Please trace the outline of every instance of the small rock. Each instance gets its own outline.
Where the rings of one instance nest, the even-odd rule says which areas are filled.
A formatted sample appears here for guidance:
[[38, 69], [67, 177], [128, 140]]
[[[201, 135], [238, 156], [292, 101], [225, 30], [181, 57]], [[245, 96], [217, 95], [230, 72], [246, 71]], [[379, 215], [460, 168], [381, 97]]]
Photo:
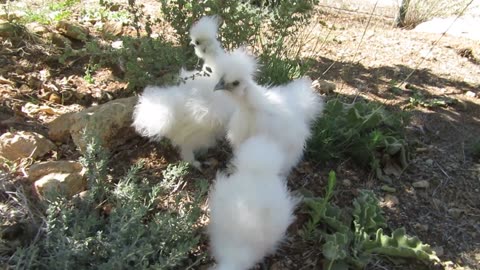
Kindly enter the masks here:
[[6, 21], [0, 20], [0, 37], [13, 37], [17, 35], [20, 30], [17, 26], [12, 23], [8, 21]]
[[412, 187], [419, 188], [425, 188], [425, 189], [429, 188], [430, 184], [427, 180], [420, 180], [422, 181], [417, 181], [412, 184], [414, 186]]
[[44, 26], [36, 22], [34, 22], [26, 24], [26, 28], [27, 28], [29, 32], [39, 35], [42, 35], [48, 32], [50, 30]]
[[46, 34], [45, 37], [52, 42], [52, 44], [56, 45], [57, 47], [64, 48], [68, 46], [66, 45], [71, 45], [71, 41], [67, 38], [55, 32], [50, 32]]
[[114, 36], [118, 36], [122, 34], [123, 30], [123, 24], [120, 22], [107, 22], [103, 25], [102, 30], [102, 32], [105, 34], [113, 35]]
[[42, 197], [57, 193], [63, 194], [68, 197], [70, 197], [86, 189], [87, 185], [87, 181], [85, 177], [83, 172], [79, 173], [51, 173], [44, 176], [39, 179], [34, 183], [35, 191]]
[[336, 87], [335, 83], [325, 80], [319, 80], [321, 79], [313, 81], [312, 86], [319, 92], [324, 94], [333, 93], [336, 88]]
[[137, 97], [131, 97], [111, 101], [101, 105], [93, 107], [77, 113], [64, 114], [48, 124], [49, 130], [49, 137], [54, 140], [63, 141], [67, 140], [71, 136], [75, 144], [83, 152], [86, 148], [87, 144], [84, 134], [93, 134], [97, 136], [102, 146], [107, 148], [119, 145], [131, 138], [136, 134], [131, 126], [132, 120], [133, 109], [137, 101]]
[[427, 159], [425, 162], [427, 165], [432, 166], [433, 164], [433, 160], [431, 159]]
[[434, 252], [435, 252], [438, 257], [440, 257], [444, 255], [444, 250], [442, 246], [437, 246], [432, 248]]
[[29, 180], [34, 181], [45, 175], [52, 173], [71, 173], [80, 172], [84, 169], [81, 163], [73, 161], [47, 161], [33, 164], [29, 169], [29, 173], [28, 178]]
[[281, 262], [278, 261], [274, 263], [270, 266], [270, 270], [282, 270], [286, 269]]
[[80, 25], [73, 23], [65, 21], [59, 21], [56, 26], [56, 29], [62, 33], [64, 35], [70, 38], [82, 41], [86, 40], [89, 33], [88, 29]]
[[38, 89], [42, 87], [43, 83], [41, 80], [34, 76], [29, 76], [27, 80], [27, 82], [28, 86], [32, 89]]
[[468, 97], [472, 97], [472, 98], [476, 96], [476, 93], [475, 93], [471, 91], [468, 91], [464, 94]]
[[0, 10], [0, 19], [12, 21], [21, 19], [26, 16], [26, 12], [18, 10], [14, 11], [12, 11]]
[[425, 232], [428, 231], [429, 227], [428, 225], [419, 223], [415, 223], [417, 224], [414, 224], [414, 227], [418, 230]]
[[351, 180], [347, 179], [343, 179], [345, 180], [342, 180], [342, 184], [347, 187], [351, 187], [352, 185], [352, 184]]
[[389, 194], [388, 194], [384, 197], [385, 205], [389, 207], [393, 207], [399, 204], [399, 200], [396, 196]]
[[61, 97], [57, 94], [53, 92], [52, 92], [49, 97], [49, 101], [52, 102], [59, 104], [61, 104]]
[[112, 42], [111, 47], [115, 49], [119, 49], [123, 48], [123, 41], [121, 40], [116, 41]]
[[448, 212], [452, 217], [456, 218], [460, 218], [462, 214], [464, 211], [462, 209], [456, 208], [451, 208], [447, 210], [449, 211]]
[[395, 193], [396, 191], [396, 189], [387, 185], [383, 185], [381, 188], [381, 190], [386, 191], [384, 192]]
[[8, 132], [3, 134], [0, 138], [0, 155], [9, 160], [13, 161], [22, 158], [30, 157], [34, 158], [40, 157], [44, 155], [50, 151], [56, 148], [54, 144], [43, 136], [37, 133], [31, 132], [20, 131], [15, 133]]
[[63, 142], [67, 142], [70, 137], [70, 129], [73, 124], [74, 119], [73, 115], [75, 114], [73, 113], [68, 113], [60, 116], [48, 124], [49, 132], [49, 138], [53, 140], [54, 141]]
[[117, 3], [111, 3], [111, 5], [109, 9], [110, 11], [114, 11], [115, 12], [120, 10], [121, 5]]

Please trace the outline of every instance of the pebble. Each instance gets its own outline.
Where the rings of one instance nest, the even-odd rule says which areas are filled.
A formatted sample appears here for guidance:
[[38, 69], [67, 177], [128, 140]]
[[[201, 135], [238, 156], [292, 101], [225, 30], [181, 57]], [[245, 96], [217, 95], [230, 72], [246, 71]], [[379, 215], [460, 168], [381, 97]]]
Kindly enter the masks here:
[[391, 207], [393, 207], [399, 204], [399, 200], [396, 196], [389, 194], [387, 194], [384, 198], [386, 206]]
[[428, 231], [429, 227], [428, 225], [419, 223], [416, 223], [415, 225], [414, 223], [414, 227], [419, 230], [421, 231], [425, 231], [424, 232]]
[[448, 209], [448, 213], [453, 217], [456, 218], [460, 218], [460, 217], [463, 212], [463, 210], [458, 208], [452, 208]]
[[464, 94], [468, 97], [474, 97], [477, 95], [475, 93], [471, 91], [468, 91]]
[[396, 191], [396, 189], [387, 185], [383, 185], [381, 188], [381, 190], [387, 192], [391, 193], [395, 193]]
[[432, 248], [435, 252], [438, 257], [439, 255], [439, 257], [444, 255], [444, 250], [442, 246], [437, 246]]
[[425, 189], [430, 187], [430, 183], [426, 180], [420, 180], [422, 181], [417, 181], [412, 184], [414, 186], [412, 187], [419, 188], [425, 188]]
[[342, 180], [342, 184], [347, 187], [351, 187], [352, 185], [352, 184], [351, 180], [347, 179], [343, 179], [345, 180]]

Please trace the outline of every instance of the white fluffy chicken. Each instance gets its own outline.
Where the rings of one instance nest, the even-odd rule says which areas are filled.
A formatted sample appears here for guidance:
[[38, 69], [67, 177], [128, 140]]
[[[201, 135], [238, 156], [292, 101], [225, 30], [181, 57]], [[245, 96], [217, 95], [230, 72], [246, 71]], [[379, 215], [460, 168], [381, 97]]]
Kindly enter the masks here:
[[285, 156], [278, 145], [268, 137], [262, 135], [251, 137], [238, 147], [233, 163], [237, 170], [229, 176], [219, 174], [209, 196], [210, 214], [210, 221], [208, 228], [211, 244], [211, 250], [218, 265], [213, 269], [222, 270], [248, 270], [263, 259], [267, 255], [273, 253], [284, 237], [287, 229], [294, 219], [293, 211], [298, 200], [291, 196], [287, 188], [285, 179], [280, 177], [279, 173]]
[[205, 16], [193, 24], [189, 31], [190, 33], [190, 45], [192, 45], [198, 58], [202, 59], [204, 61], [201, 71], [189, 71], [182, 69], [180, 72], [180, 77], [188, 81], [193, 78], [200, 77], [208, 77], [212, 75], [216, 75], [214, 69], [216, 65], [216, 59], [225, 54], [225, 53], [220, 43], [217, 39], [217, 35], [220, 22], [218, 16]]
[[179, 75], [185, 79], [177, 86], [164, 87], [148, 86], [140, 97], [133, 114], [133, 127], [142, 135], [157, 140], [164, 137], [169, 138], [172, 143], [179, 148], [181, 158], [199, 169], [202, 165], [195, 158], [195, 152], [213, 147], [217, 139], [224, 137], [227, 124], [234, 110], [234, 101], [228, 96], [220, 92], [214, 92], [213, 88], [220, 78], [216, 69], [217, 52], [224, 52], [216, 38], [218, 27], [218, 19], [214, 17], [204, 17], [193, 25], [190, 31], [192, 40], [195, 45], [195, 51], [198, 56], [204, 59], [205, 63], [202, 71], [189, 71], [181, 70]]
[[267, 89], [257, 84], [254, 80], [254, 75], [257, 66], [255, 58], [247, 54], [244, 49], [240, 48], [217, 59], [223, 75], [215, 88], [229, 94], [236, 102], [237, 108], [230, 120], [228, 126], [227, 137], [235, 150], [246, 140], [256, 134], [264, 134], [279, 143], [286, 156], [282, 170], [282, 174], [287, 174], [301, 159], [306, 141], [310, 135], [310, 126], [314, 119], [322, 112], [324, 104], [322, 98], [313, 92], [310, 79], [306, 78], [298, 79], [287, 84]]

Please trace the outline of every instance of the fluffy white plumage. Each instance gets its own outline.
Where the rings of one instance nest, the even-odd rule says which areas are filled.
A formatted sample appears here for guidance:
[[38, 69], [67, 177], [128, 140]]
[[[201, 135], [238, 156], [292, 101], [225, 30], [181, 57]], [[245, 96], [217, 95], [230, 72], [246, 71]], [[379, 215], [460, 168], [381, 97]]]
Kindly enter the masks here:
[[173, 144], [179, 147], [182, 159], [199, 168], [200, 163], [195, 160], [194, 152], [214, 146], [217, 139], [225, 135], [225, 126], [229, 119], [229, 114], [224, 112], [231, 111], [233, 105], [231, 100], [223, 94], [216, 93], [209, 89], [199, 87], [195, 88], [190, 88], [183, 85], [178, 86], [164, 87], [148, 86], [140, 97], [133, 114], [133, 125], [138, 133], [144, 136], [157, 140], [163, 137], [169, 138]]
[[191, 43], [190, 44], [194, 46], [195, 52], [198, 57], [204, 60], [204, 67], [208, 66], [210, 67], [215, 65], [217, 58], [225, 54], [225, 53], [220, 43], [217, 39], [217, 34], [220, 22], [218, 16], [204, 16], [191, 27], [189, 32], [190, 32]]
[[218, 175], [209, 199], [210, 209], [210, 222], [208, 230], [210, 236], [212, 252], [217, 262], [216, 270], [247, 270], [263, 259], [263, 257], [274, 252], [278, 245], [282, 240], [288, 227], [294, 219], [293, 213], [297, 200], [291, 196], [286, 186], [285, 179], [278, 176], [283, 163], [284, 155], [277, 144], [267, 137], [263, 136], [253, 136], [238, 147], [233, 163], [237, 169], [231, 176]]
[[179, 147], [182, 159], [192, 164], [196, 167], [200, 167], [200, 163], [194, 158], [194, 152], [214, 146], [217, 139], [225, 136], [226, 126], [235, 108], [235, 102], [224, 93], [212, 91], [219, 78], [216, 61], [219, 53], [225, 57], [224, 52], [216, 38], [219, 23], [216, 16], [202, 18], [191, 27], [190, 34], [197, 56], [206, 60], [202, 71], [192, 71], [180, 70], [180, 76], [184, 81], [177, 86], [164, 87], [148, 86], [140, 97], [134, 111], [133, 127], [142, 135], [157, 140], [167, 136], [173, 144]]
[[236, 100], [237, 108], [228, 125], [227, 137], [235, 149], [246, 140], [252, 136], [259, 134], [264, 134], [279, 143], [286, 156], [282, 173], [287, 174], [292, 167], [296, 165], [302, 156], [306, 140], [310, 135], [310, 126], [313, 120], [322, 112], [324, 104], [320, 96], [313, 92], [310, 79], [306, 78], [298, 79], [287, 84], [267, 89], [255, 83], [253, 76], [256, 69], [256, 60], [250, 56], [242, 49], [238, 49], [217, 60], [223, 75], [215, 89], [222, 89]]

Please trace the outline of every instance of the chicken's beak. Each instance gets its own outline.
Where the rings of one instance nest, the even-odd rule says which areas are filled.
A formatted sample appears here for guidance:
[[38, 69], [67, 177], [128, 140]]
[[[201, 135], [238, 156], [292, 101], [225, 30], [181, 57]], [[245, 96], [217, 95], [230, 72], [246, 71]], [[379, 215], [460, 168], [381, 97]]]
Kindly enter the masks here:
[[193, 40], [188, 44], [191, 46], [195, 47], [196, 45], [194, 41]]
[[215, 85], [214, 90], [214, 91], [221, 90], [225, 90], [225, 82], [223, 78]]

